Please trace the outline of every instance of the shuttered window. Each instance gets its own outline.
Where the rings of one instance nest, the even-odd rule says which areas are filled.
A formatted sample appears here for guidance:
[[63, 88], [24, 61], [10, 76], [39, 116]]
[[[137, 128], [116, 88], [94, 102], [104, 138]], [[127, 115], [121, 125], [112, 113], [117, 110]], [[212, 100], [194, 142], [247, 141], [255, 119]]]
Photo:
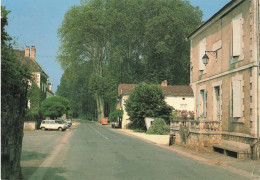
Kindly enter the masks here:
[[241, 107], [242, 107], [241, 100], [242, 100], [241, 95], [241, 81], [239, 80], [237, 80], [232, 82], [232, 101], [233, 113], [233, 117], [236, 117], [237, 118], [242, 116]]
[[233, 56], [240, 56], [241, 54], [241, 41], [242, 37], [241, 30], [242, 26], [241, 22], [242, 20], [242, 16], [240, 15], [238, 16], [234, 19], [232, 21], [232, 44]]

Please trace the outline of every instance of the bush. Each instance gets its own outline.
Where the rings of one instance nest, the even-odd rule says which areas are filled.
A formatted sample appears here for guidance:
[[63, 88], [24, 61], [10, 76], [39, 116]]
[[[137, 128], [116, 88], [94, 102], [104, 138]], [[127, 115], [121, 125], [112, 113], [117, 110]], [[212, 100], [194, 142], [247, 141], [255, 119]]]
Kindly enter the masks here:
[[156, 118], [153, 122], [149, 129], [148, 128], [147, 134], [152, 134], [165, 135], [169, 134], [170, 130], [170, 125], [167, 125], [165, 121], [163, 120], [165, 119], [160, 118]]
[[121, 119], [123, 116], [123, 110], [116, 110], [114, 111], [109, 114], [109, 118], [111, 122], [117, 121], [118, 117], [119, 118]]
[[40, 108], [41, 114], [45, 117], [50, 117], [52, 119], [59, 117], [60, 117], [64, 114], [67, 114], [69, 109], [69, 102], [66, 98], [59, 96], [55, 96], [48, 98], [43, 101], [41, 105], [41, 110]]
[[170, 116], [172, 111], [172, 107], [166, 104], [164, 100], [165, 97], [162, 91], [162, 89], [155, 85], [151, 85], [141, 84], [134, 89], [130, 95], [129, 99], [126, 102], [126, 110], [134, 126], [141, 129], [146, 129], [145, 123], [144, 120], [145, 117], [150, 117], [163, 118], [168, 124], [170, 121]]

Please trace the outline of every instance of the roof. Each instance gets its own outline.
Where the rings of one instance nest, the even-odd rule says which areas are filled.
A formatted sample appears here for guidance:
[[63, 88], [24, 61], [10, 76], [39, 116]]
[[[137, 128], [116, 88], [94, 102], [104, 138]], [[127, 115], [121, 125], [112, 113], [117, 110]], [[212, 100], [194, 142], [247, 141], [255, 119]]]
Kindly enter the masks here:
[[196, 29], [189, 35], [187, 36], [187, 40], [188, 39], [201, 29], [205, 26], [209, 24], [214, 19], [219, 15], [223, 13], [223, 15], [219, 17], [221, 18], [226, 15], [229, 11], [226, 12], [226, 9], [227, 11], [230, 7], [230, 11], [231, 10], [237, 6], [245, 0], [232, 0], [228, 3], [222, 8], [217, 12], [209, 19], [206, 21]]
[[[158, 86], [162, 88], [163, 92], [166, 96], [193, 96], [193, 92], [191, 87], [188, 85], [175, 85], [171, 86], [169, 85], [165, 87], [158, 85]], [[134, 88], [138, 86], [137, 84], [119, 84], [118, 89], [118, 96], [125, 95], [130, 95], [130, 94]]]
[[29, 58], [30, 57], [25, 57], [25, 50], [14, 50], [18, 60], [23, 64], [29, 67], [32, 72], [40, 72], [44, 74], [47, 78], [49, 77], [44, 71], [41, 67], [36, 61]]

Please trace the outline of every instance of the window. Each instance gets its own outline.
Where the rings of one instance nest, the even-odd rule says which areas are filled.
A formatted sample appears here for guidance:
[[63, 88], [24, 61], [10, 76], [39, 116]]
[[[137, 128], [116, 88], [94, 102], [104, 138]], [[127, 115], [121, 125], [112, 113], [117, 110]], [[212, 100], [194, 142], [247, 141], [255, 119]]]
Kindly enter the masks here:
[[187, 104], [181, 104], [181, 110], [187, 110]]
[[207, 90], [203, 89], [198, 92], [197, 102], [198, 100], [197, 105], [197, 117], [201, 117], [205, 118], [206, 116], [206, 108], [207, 96], [206, 91]]
[[240, 56], [241, 54], [241, 48], [242, 32], [242, 14], [239, 14], [239, 15], [235, 17], [232, 21], [232, 56], [235, 57]]
[[234, 118], [238, 118], [242, 116], [242, 106], [241, 102], [242, 100], [242, 96], [240, 95], [242, 95], [241, 91], [242, 89], [241, 84], [241, 80], [234, 80], [236, 81], [232, 81], [232, 114]]
[[221, 117], [221, 110], [220, 95], [220, 86], [216, 86], [214, 87], [213, 98], [213, 120], [217, 120], [219, 121]]

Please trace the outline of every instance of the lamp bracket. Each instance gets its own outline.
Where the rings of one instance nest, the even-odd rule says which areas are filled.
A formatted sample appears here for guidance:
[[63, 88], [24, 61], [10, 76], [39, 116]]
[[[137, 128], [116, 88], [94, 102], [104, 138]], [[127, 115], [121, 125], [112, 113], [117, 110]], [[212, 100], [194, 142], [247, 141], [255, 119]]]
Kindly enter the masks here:
[[208, 53], [212, 54], [211, 55], [216, 57], [217, 56], [217, 52], [215, 51], [205, 51], [205, 54]]

